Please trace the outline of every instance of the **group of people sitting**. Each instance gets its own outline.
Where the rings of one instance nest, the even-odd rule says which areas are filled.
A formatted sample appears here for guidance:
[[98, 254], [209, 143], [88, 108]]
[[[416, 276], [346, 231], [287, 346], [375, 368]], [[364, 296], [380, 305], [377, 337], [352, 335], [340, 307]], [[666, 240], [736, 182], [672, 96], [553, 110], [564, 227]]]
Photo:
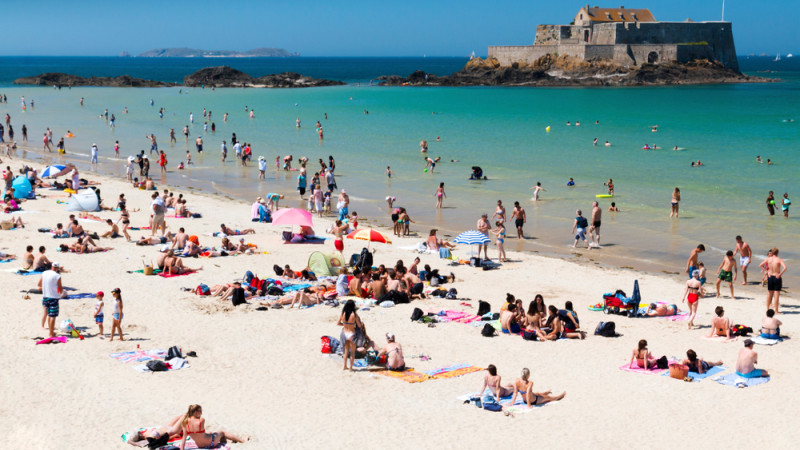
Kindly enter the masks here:
[[[731, 321], [729, 317], [725, 316], [724, 308], [718, 305], [715, 309], [715, 316], [712, 320], [711, 327], [708, 337], [718, 336], [730, 339], [734, 334], [736, 326]], [[781, 340], [780, 331], [781, 321], [776, 318], [774, 309], [767, 309], [765, 317], [762, 318], [762, 323], [760, 333], [760, 338]]]
[[415, 258], [414, 262], [407, 268], [402, 260], [398, 260], [394, 268], [387, 269], [383, 263], [375, 269], [371, 268], [364, 270], [355, 268], [351, 275], [346, 267], [341, 269], [336, 284], [338, 296], [346, 296], [350, 295], [362, 298], [371, 298], [379, 301], [386, 300], [387, 293], [395, 303], [406, 302], [421, 298], [425, 298], [424, 289], [426, 281], [435, 286], [455, 281], [455, 275], [446, 276], [440, 275], [438, 269], [433, 269], [428, 265], [424, 265], [424, 270], [417, 269], [421, 259]]
[[585, 339], [586, 333], [579, 329], [580, 325], [578, 314], [574, 311], [572, 301], [565, 302], [565, 308], [560, 310], [553, 305], [546, 306], [542, 295], [537, 294], [534, 300], [530, 302], [527, 313], [524, 309], [522, 300], [516, 298], [511, 294], [507, 294], [507, 302], [501, 307], [500, 318], [502, 332], [506, 334], [521, 334], [523, 339], [536, 341], [555, 340], [564, 338], [575, 339]]
[[[736, 370], [736, 374], [743, 378], [757, 378], [769, 376], [767, 370], [754, 368], [758, 361], [758, 354], [753, 349], [755, 342], [750, 339], [745, 339], [744, 346], [740, 351], [737, 357]], [[638, 342], [637, 348], [633, 349], [628, 368], [633, 368], [635, 363], [636, 367], [648, 370], [656, 368], [663, 369], [668, 368], [669, 361], [665, 355], [657, 359], [649, 350], [647, 341], [643, 339]], [[688, 367], [689, 371], [699, 374], [703, 374], [709, 371], [713, 367], [723, 365], [722, 361], [711, 361], [698, 357], [697, 353], [690, 348], [686, 353], [688, 357], [681, 361], [681, 364]]]

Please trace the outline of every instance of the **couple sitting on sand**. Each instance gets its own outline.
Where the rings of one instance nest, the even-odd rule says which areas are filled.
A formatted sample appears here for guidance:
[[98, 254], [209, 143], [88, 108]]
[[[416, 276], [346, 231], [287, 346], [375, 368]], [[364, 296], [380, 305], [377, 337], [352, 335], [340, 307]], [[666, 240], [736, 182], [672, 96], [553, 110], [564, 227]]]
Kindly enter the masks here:
[[566, 394], [565, 392], [555, 396], [551, 395], [552, 391], [537, 392], [533, 392], [533, 381], [529, 380], [530, 372], [528, 368], [523, 368], [520, 376], [513, 384], [501, 385], [501, 378], [497, 373], [497, 368], [491, 363], [487, 369], [488, 374], [485, 376], [483, 385], [480, 391], [482, 396], [482, 403], [499, 403], [501, 398], [512, 395], [512, 400], [511, 405], [515, 405], [518, 394], [529, 408], [533, 406], [540, 406], [550, 402], [562, 400]]
[[[716, 316], [712, 320], [711, 329], [707, 337], [720, 336], [731, 340], [733, 333], [733, 326], [729, 318], [724, 316], [724, 308], [718, 305], [715, 309]], [[781, 339], [780, 332], [781, 321], [774, 317], [775, 313], [774, 309], [768, 309], [764, 318], [762, 318], [762, 325], [760, 333], [761, 337], [767, 339]]]

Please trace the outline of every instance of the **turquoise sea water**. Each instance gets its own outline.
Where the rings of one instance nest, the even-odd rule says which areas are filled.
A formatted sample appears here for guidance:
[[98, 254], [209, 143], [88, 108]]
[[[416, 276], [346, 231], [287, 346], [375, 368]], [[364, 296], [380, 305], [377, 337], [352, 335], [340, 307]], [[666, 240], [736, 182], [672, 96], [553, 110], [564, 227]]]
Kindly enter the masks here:
[[[791, 198], [797, 193], [798, 147], [800, 140], [800, 74], [790, 62], [777, 75], [783, 83], [637, 88], [388, 88], [363, 85], [297, 90], [217, 89], [152, 89], [0, 87], [10, 101], [0, 106], [0, 114], [10, 113], [19, 142], [23, 122], [27, 125], [32, 146], [40, 149], [42, 131], [49, 126], [59, 136], [71, 130], [76, 136], [67, 142], [68, 159], [88, 166], [89, 146], [96, 141], [104, 158], [98, 171], [123, 175], [123, 163], [112, 160], [114, 140], [120, 140], [123, 157], [150, 147], [144, 134], [156, 133], [160, 148], [167, 150], [171, 168], [164, 181], [218, 192], [249, 201], [266, 192], [284, 192], [290, 206], [300, 206], [295, 173], [275, 172], [275, 155], [308, 156], [311, 170], [318, 169], [317, 158], [336, 157], [339, 188], [347, 189], [359, 214], [386, 225], [389, 221], [384, 197], [393, 194], [419, 224], [413, 227], [424, 236], [431, 225], [453, 234], [473, 227], [481, 212], [493, 213], [496, 200], [502, 199], [510, 215], [514, 201], [520, 201], [528, 213], [526, 233], [536, 238], [522, 242], [507, 238], [506, 248], [563, 254], [573, 242], [569, 232], [576, 208], [588, 213], [596, 194], [606, 193], [602, 183], [613, 177], [620, 214], [603, 213], [603, 251], [591, 253], [592, 259], [642, 269], [681, 270], [690, 249], [702, 241], [710, 251], [702, 258], [713, 273], [724, 250], [733, 249], [735, 234], [742, 234], [760, 256], [767, 247], [778, 246], [789, 263], [799, 257], [796, 243], [800, 235], [797, 218], [769, 217], [764, 203], [768, 190], [774, 190], [778, 199], [787, 191]], [[268, 180], [259, 182], [254, 162], [246, 169], [230, 157], [224, 167], [220, 162], [219, 143], [234, 131], [241, 141], [253, 142], [254, 157], [264, 155], [270, 163]], [[431, 157], [442, 156], [434, 174], [425, 173], [418, 143], [428, 139]], [[671, 192], [676, 185], [682, 190], [681, 219], [669, 220]], [[217, 133], [202, 133], [202, 108], [212, 110]], [[444, 210], [434, 211], [434, 191], [444, 181], [447, 197]], [[490, 180], [476, 183], [467, 180], [472, 165], [480, 165]], [[180, 173], [174, 169], [188, 148], [196, 165]], [[742, 61], [744, 70], [773, 69], [779, 63]], [[106, 107], [117, 116], [117, 126], [112, 131], [99, 116]], [[538, 203], [532, 202], [530, 189], [538, 180], [546, 190]], [[349, 81], [373, 79], [374, 67], [362, 75], [350, 66]], [[192, 111], [195, 119], [188, 144], [180, 133]], [[196, 155], [193, 139], [204, 134], [205, 153]], [[23, 95], [37, 105], [22, 113], [19, 99]], [[313, 128], [317, 119], [322, 122], [326, 138], [321, 142]], [[168, 129], [175, 128], [179, 143], [169, 146]], [[448, 64], [458, 66], [463, 62], [455, 58], [439, 65], [447, 73]], [[754, 162], [757, 155], [775, 162], [772, 166]], [[659, 145], [660, 150], [642, 151], [644, 143]], [[395, 174], [390, 181], [383, 173], [389, 164]], [[705, 166], [693, 169], [689, 163], [699, 159]], [[573, 189], [564, 185], [570, 176], [577, 182]], [[255, 110], [255, 119], [249, 119], [244, 106]], [[9, 78], [9, 72], [0, 71], [0, 83]], [[161, 106], [167, 110], [163, 120], [156, 113]], [[297, 116], [304, 122], [301, 129], [294, 128]], [[313, 75], [325, 77], [323, 64]], [[601, 206], [607, 210], [610, 199], [600, 199]], [[221, 119], [225, 111], [230, 114], [227, 124]]]

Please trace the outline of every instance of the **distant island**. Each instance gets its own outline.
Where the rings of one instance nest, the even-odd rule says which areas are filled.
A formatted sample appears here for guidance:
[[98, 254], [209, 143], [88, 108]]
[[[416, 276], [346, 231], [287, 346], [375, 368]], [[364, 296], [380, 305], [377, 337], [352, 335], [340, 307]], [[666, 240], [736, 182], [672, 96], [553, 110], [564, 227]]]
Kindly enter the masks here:
[[207, 50], [187, 48], [164, 48], [160, 49], [155, 49], [144, 52], [138, 55], [138, 57], [173, 57], [196, 58], [233, 57], [294, 57], [301, 56], [296, 52], [292, 53], [284, 49], [278, 48], [258, 48], [242, 52], [238, 51], [216, 50]]

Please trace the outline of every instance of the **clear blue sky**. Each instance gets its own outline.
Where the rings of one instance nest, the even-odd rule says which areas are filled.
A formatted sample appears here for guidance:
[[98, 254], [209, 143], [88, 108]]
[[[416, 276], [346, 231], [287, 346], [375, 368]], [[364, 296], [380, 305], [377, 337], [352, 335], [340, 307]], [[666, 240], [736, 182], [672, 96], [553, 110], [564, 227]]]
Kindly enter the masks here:
[[[384, 1], [282, 0], [241, 1], [123, 0], [90, 1], [82, 0], [28, 0], [3, 2], [0, 14], [4, 23], [0, 40], [0, 55], [117, 55], [124, 50], [134, 55], [153, 48], [187, 47], [217, 50], [244, 50], [260, 47], [277, 47], [311, 56], [466, 56], [472, 51], [484, 56], [488, 45], [523, 45], [532, 43], [536, 25], [546, 23], [568, 24], [584, 2], [510, 0], [494, 2], [471, 0]], [[725, 18], [732, 21], [738, 54], [789, 52], [800, 53], [800, 8], [797, 0], [777, 0], [766, 2], [727, 0]], [[700, 20], [720, 20], [722, 0], [654, 0], [629, 3], [618, 0], [614, 3], [592, 3], [601, 6], [649, 7], [657, 19], [665, 21]]]

